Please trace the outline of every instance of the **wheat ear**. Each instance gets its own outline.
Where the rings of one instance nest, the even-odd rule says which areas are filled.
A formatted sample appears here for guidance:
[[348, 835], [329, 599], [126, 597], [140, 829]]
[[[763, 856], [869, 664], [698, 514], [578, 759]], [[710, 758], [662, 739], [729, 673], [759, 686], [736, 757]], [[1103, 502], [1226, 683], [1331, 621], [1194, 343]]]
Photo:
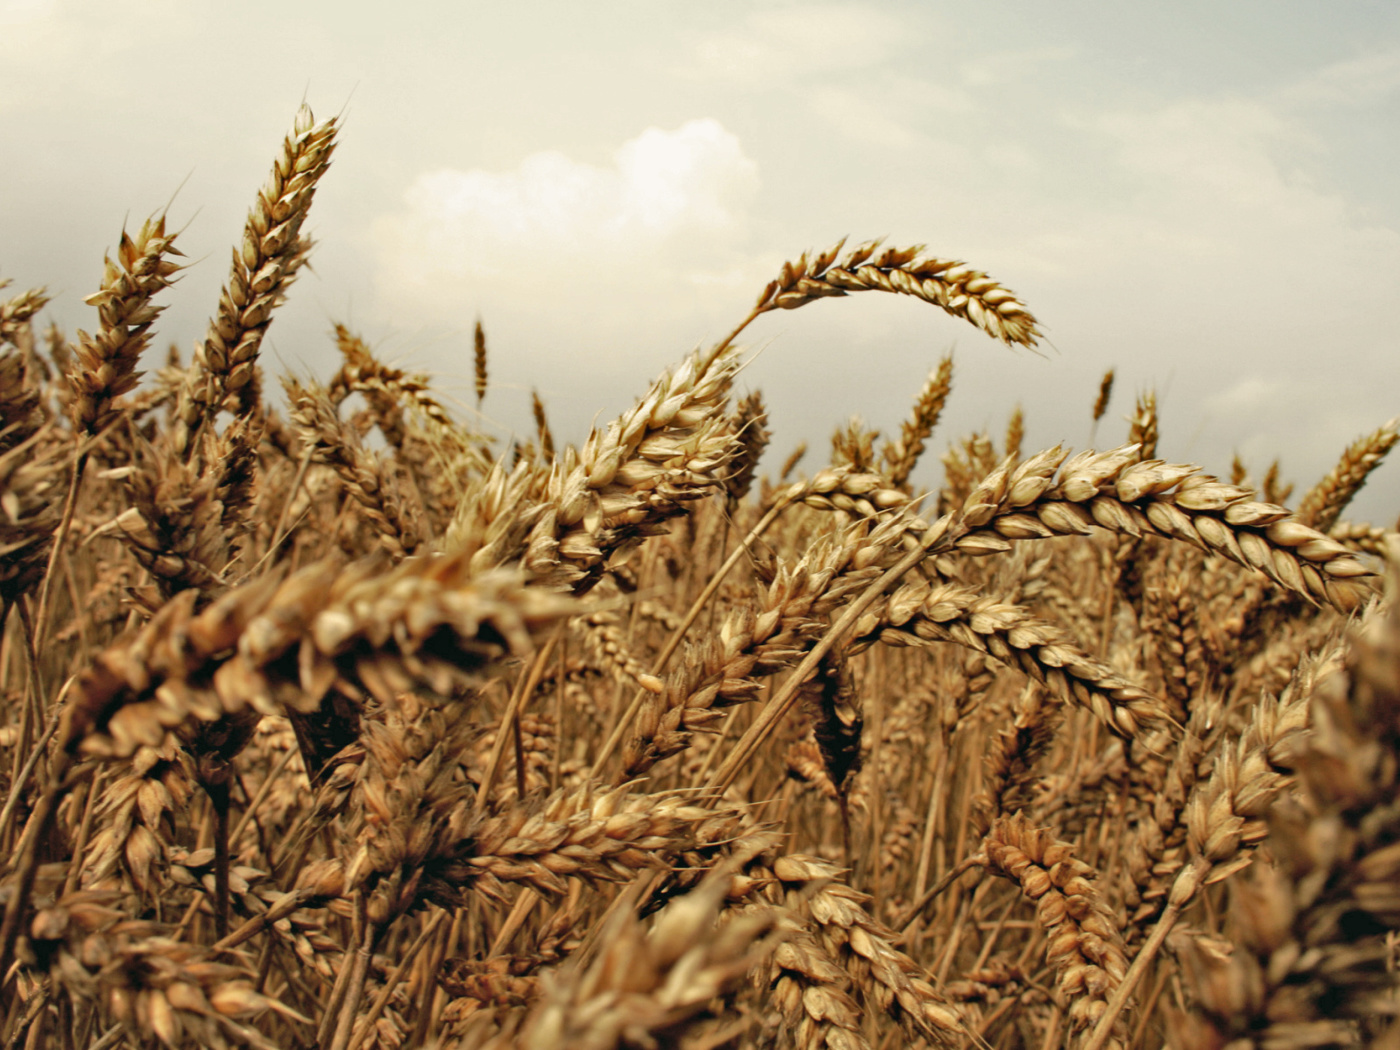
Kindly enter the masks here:
[[1128, 536], [1156, 535], [1181, 540], [1260, 572], [1297, 594], [1347, 613], [1357, 607], [1368, 593], [1374, 572], [1355, 559], [1345, 546], [1292, 518], [1285, 508], [1252, 499], [1254, 493], [1203, 474], [1195, 466], [1137, 459], [1138, 447], [1130, 445], [1102, 453], [1085, 451], [1066, 461], [1060, 447], [1039, 453], [1014, 470], [1003, 467], [987, 477], [965, 501], [961, 520], [972, 527], [955, 539], [956, 550], [983, 556], [1010, 550], [1014, 540], [1089, 533], [1097, 526]]
[[[1105, 1017], [1109, 999], [1125, 979], [1127, 963], [1118, 928], [1095, 888], [1096, 870], [1074, 857], [1071, 844], [1054, 840], [1051, 834], [1019, 815], [995, 820], [983, 844], [988, 869], [1016, 881], [1025, 896], [1036, 903], [1036, 918], [1047, 934], [1046, 958], [1057, 970], [1057, 988], [1070, 1002], [1068, 1013], [1074, 1030], [1082, 1032]], [[1107, 1045], [1122, 1050], [1126, 1045], [1126, 1031], [1115, 1025]]]
[[181, 393], [178, 424], [172, 432], [176, 449], [185, 452], [195, 431], [224, 409], [226, 398], [233, 397], [230, 406], [241, 413], [250, 408], [248, 391], [254, 384], [257, 355], [273, 314], [310, 253], [311, 241], [300, 233], [319, 183], [329, 166], [338, 130], [337, 118], [317, 124], [309, 107], [303, 105], [296, 115], [292, 135], [284, 139], [283, 150], [247, 218], [241, 247], [234, 250], [230, 275], [205, 338], [196, 348], [193, 368]]
[[885, 464], [887, 477], [893, 487], [907, 490], [908, 479], [925, 449], [926, 442], [936, 427], [951, 389], [953, 370], [953, 358], [949, 353], [929, 375], [916, 398], [910, 418], [901, 424], [900, 436], [883, 447], [881, 457]]
[[94, 337], [80, 331], [72, 367], [67, 377], [73, 393], [69, 408], [77, 434], [85, 438], [103, 431], [117, 415], [112, 402], [134, 389], [141, 375], [135, 368], [150, 339], [151, 327], [163, 309], [150, 300], [173, 282], [170, 278], [182, 268], [167, 257], [182, 255], [174, 246], [175, 235], [165, 233], [165, 215], [145, 221], [134, 238], [123, 229], [116, 260], [106, 257], [101, 289], [84, 300], [98, 309], [100, 328]]
[[1348, 447], [1333, 470], [1304, 495], [1295, 514], [1298, 521], [1325, 533], [1331, 529], [1347, 506], [1365, 483], [1371, 472], [1377, 468], [1400, 437], [1400, 418], [1390, 420], [1374, 431], [1359, 438]]
[[965, 319], [999, 341], [1033, 348], [1042, 334], [1034, 317], [1016, 296], [984, 273], [958, 261], [926, 256], [922, 245], [880, 250], [880, 240], [867, 242], [853, 249], [838, 261], [844, 239], [828, 250], [785, 263], [778, 277], [760, 293], [755, 308], [756, 315], [775, 309], [794, 309], [821, 298], [839, 297], [855, 291], [874, 290], [911, 295], [939, 307], [952, 316]]
[[[28, 325], [30, 319], [50, 301], [45, 288], [27, 290], [5, 301], [0, 303], [0, 343], [15, 341], [21, 330]], [[1, 280], [0, 285], [1, 291], [10, 284], [10, 280]]]

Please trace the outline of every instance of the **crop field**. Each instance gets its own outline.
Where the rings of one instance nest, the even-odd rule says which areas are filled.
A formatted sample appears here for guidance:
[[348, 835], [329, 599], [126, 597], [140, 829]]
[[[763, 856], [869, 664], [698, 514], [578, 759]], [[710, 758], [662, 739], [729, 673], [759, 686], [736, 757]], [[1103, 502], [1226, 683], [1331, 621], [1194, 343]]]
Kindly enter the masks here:
[[[302, 228], [340, 130], [303, 107], [250, 211], [221, 297], [191, 359], [157, 345], [158, 319], [183, 262], [164, 215], [127, 228], [105, 265], [91, 333], [43, 326], [44, 290], [0, 290], [0, 1046], [7, 1048], [685, 1048], [1216, 1048], [1395, 1047], [1400, 886], [1400, 614], [1387, 599], [1396, 532], [1347, 518], [1346, 506], [1400, 436], [1396, 422], [1373, 421], [1325, 478], [1292, 486], [1264, 463], [1207, 468], [1159, 460], [1156, 398], [1115, 406], [1112, 372], [1083, 401], [1101, 450], [1024, 449], [1022, 409], [1007, 405], [1005, 434], [935, 435], [955, 383], [952, 358], [936, 363], [897, 434], [841, 423], [828, 450], [772, 445], [762, 394], [740, 386], [749, 325], [771, 311], [860, 309], [816, 300], [891, 292], [968, 322], [987, 355], [1042, 339], [1032, 309], [982, 270], [916, 247], [844, 243], [787, 262], [726, 339], [677, 363], [577, 448], [556, 441], [538, 396], [533, 433], [502, 442], [420, 376], [386, 364], [352, 328], [334, 327], [341, 367], [319, 378], [266, 375], [261, 342], [312, 248]], [[476, 327], [475, 399], [518, 395], [491, 389], [490, 317]], [[918, 492], [909, 481], [922, 455], [943, 460], [941, 485]]]

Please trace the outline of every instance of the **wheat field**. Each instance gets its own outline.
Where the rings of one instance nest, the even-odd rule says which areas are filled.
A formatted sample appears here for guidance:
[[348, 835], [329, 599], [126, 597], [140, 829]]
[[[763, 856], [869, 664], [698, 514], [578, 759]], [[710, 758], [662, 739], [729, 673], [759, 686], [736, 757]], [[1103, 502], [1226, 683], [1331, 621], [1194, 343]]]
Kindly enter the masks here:
[[[923, 493], [909, 483], [954, 387], [951, 357], [935, 366], [897, 435], [843, 423], [825, 454], [769, 448], [763, 396], [738, 388], [743, 332], [763, 314], [870, 290], [919, 298], [1003, 343], [1033, 348], [1041, 331], [1029, 307], [981, 270], [913, 248], [840, 244], [786, 264], [727, 338], [682, 360], [579, 448], [557, 445], [537, 395], [534, 433], [506, 444], [341, 325], [332, 333], [344, 362], [329, 378], [282, 377], [283, 397], [266, 390], [258, 349], [311, 248], [302, 228], [340, 129], [303, 108], [253, 206], [206, 334], [188, 363], [151, 345], [182, 255], [162, 215], [124, 233], [95, 293], [93, 333], [40, 328], [44, 290], [0, 292], [0, 798], [0, 1040], [4, 1047], [563, 1048], [1270, 1048], [1394, 1046], [1400, 912], [1400, 613], [1386, 599], [1396, 533], [1343, 517], [1349, 501], [1398, 439], [1395, 420], [1364, 434], [1306, 491], [1236, 461], [1227, 480], [1157, 457], [1159, 418], [1149, 393], [1117, 424], [1110, 372], [1083, 403], [1107, 450], [1023, 449], [1023, 411], [1009, 410], [1006, 432], [944, 441], [942, 486]], [[476, 327], [476, 402], [491, 397], [488, 331]]]

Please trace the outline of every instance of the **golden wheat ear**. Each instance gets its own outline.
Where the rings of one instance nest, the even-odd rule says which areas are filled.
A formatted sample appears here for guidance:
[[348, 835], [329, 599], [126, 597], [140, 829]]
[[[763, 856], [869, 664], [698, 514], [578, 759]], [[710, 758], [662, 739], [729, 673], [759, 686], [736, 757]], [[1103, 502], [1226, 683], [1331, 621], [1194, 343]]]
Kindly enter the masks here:
[[259, 350], [273, 314], [309, 256], [313, 242], [301, 233], [320, 181], [330, 165], [339, 129], [337, 117], [317, 124], [310, 108], [303, 105], [296, 115], [293, 130], [248, 215], [241, 245], [233, 251], [232, 268], [204, 340], [195, 348], [194, 367], [179, 397], [178, 424], [172, 433], [177, 450], [185, 453], [195, 432], [227, 407], [239, 415], [247, 414], [257, 402], [255, 372]]
[[992, 278], [962, 262], [925, 255], [923, 246], [880, 249], [880, 240], [865, 242], [839, 258], [844, 239], [828, 250], [784, 264], [779, 276], [765, 287], [755, 304], [755, 315], [777, 309], [795, 309], [821, 298], [841, 297], [853, 292], [872, 290], [909, 295], [939, 307], [952, 316], [968, 321], [995, 339], [1032, 348], [1042, 336], [1038, 323], [1023, 302]]
[[151, 328], [164, 308], [151, 303], [154, 296], [168, 287], [182, 267], [169, 257], [182, 255], [174, 246], [175, 234], [166, 232], [164, 214], [145, 221], [134, 238], [123, 229], [116, 260], [105, 258], [102, 288], [84, 301], [98, 308], [100, 327], [93, 337], [80, 331], [68, 378], [73, 393], [69, 407], [77, 434], [91, 437], [107, 428], [118, 414], [112, 403], [135, 388], [141, 376], [135, 369], [151, 338]]

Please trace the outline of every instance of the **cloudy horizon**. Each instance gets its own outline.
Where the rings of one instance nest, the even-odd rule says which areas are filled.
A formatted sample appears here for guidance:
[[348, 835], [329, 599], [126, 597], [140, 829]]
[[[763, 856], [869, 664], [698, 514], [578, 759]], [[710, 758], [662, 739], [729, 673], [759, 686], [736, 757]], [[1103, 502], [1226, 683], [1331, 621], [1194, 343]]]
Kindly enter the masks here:
[[[560, 434], [572, 440], [629, 405], [660, 370], [731, 329], [784, 260], [842, 237], [882, 236], [970, 262], [1015, 289], [1047, 326], [1043, 355], [1008, 350], [931, 308], [901, 297], [859, 296], [760, 319], [745, 336], [759, 353], [744, 377], [772, 406], [776, 460], [804, 438], [818, 466], [831, 431], [854, 413], [889, 434], [940, 355], [956, 346], [955, 390], [933, 450], [977, 428], [999, 437], [1015, 404], [1026, 410], [1029, 447], [1089, 443], [1089, 408], [1103, 370], [1116, 367], [1119, 387], [1097, 443], [1118, 443], [1134, 393], [1155, 388], [1161, 402], [1161, 455], [1226, 473], [1236, 452], [1258, 477], [1278, 455], [1283, 475], [1304, 489], [1330, 468], [1348, 442], [1400, 413], [1392, 302], [1400, 274], [1400, 8], [1380, 3], [987, 4], [965, 11], [906, 0], [816, 3], [523, 2], [515, 5], [419, 3], [391, 27], [369, 6], [150, 0], [117, 8], [60, 0], [0, 0], [8, 63], [0, 70], [0, 277], [55, 294], [47, 314], [69, 332], [94, 320], [84, 303], [122, 229], [167, 206], [191, 265], [166, 301], [158, 339], [188, 348], [202, 335], [247, 210], [303, 97], [321, 118], [344, 112], [340, 146], [308, 220], [319, 247], [270, 329], [265, 365], [326, 378], [336, 365], [331, 323], [350, 323], [389, 361], [431, 374], [467, 408], [472, 322], [481, 315], [493, 350], [487, 424], [503, 435], [528, 424], [529, 389], [538, 386]], [[1400, 468], [1388, 462], [1358, 499], [1351, 516], [1390, 525], [1400, 510]], [[918, 480], [939, 476], [934, 455]]]

